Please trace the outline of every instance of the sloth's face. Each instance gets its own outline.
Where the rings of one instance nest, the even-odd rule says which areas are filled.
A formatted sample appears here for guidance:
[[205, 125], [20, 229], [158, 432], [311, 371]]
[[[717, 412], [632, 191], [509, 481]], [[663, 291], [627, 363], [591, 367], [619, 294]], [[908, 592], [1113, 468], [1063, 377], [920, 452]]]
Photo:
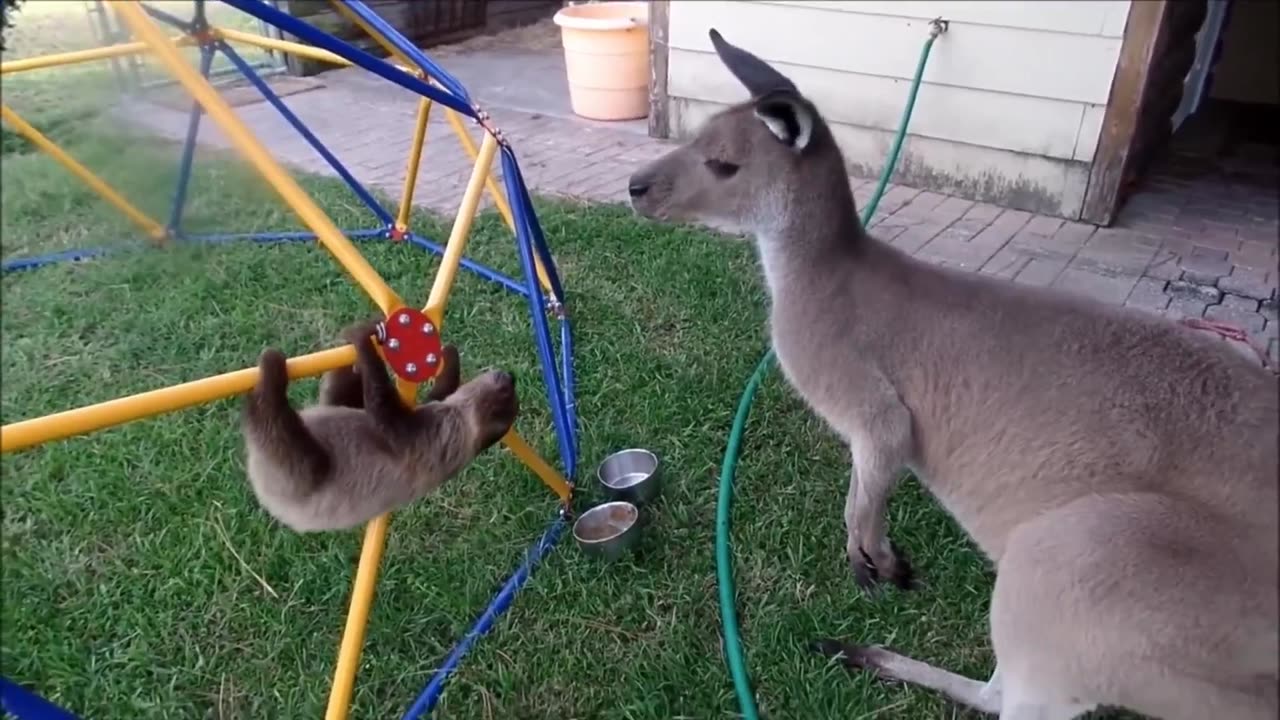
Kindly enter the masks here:
[[476, 432], [476, 453], [481, 452], [496, 443], [509, 432], [519, 413], [515, 378], [508, 372], [490, 369], [464, 384], [449, 399], [450, 403], [463, 408], [468, 412]]

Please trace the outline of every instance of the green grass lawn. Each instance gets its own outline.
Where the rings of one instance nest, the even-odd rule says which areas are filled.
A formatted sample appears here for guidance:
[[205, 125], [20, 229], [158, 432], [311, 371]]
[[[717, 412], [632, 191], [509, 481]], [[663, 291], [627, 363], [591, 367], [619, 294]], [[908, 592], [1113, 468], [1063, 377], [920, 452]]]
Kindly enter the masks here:
[[[299, 536], [280, 527], [258, 508], [246, 483], [234, 399], [6, 456], [3, 460], [2, 671], [90, 718], [314, 718], [324, 711], [361, 533]], [[703, 232], [644, 223], [622, 208], [541, 203], [540, 216], [569, 292], [577, 346], [584, 496], [598, 498], [589, 475], [605, 452], [638, 443], [662, 454], [669, 473], [648, 534], [634, 555], [613, 565], [591, 561], [566, 541], [551, 554], [492, 635], [481, 641], [449, 684], [437, 716], [452, 718], [731, 718], [738, 712], [721, 652], [713, 550], [716, 474], [741, 388], [765, 346], [763, 290], [749, 245]], [[964, 715], [930, 694], [849, 675], [806, 654], [805, 645], [820, 634], [885, 644], [979, 677], [990, 671], [985, 618], [990, 576], [961, 533], [913, 482], [892, 503], [892, 533], [922, 574], [923, 589], [868, 596], [856, 589], [845, 564], [841, 512], [849, 472], [846, 452], [773, 373], [756, 401], [740, 466], [733, 521], [739, 601], [748, 661], [762, 711], [772, 718], [950, 718]], [[330, 346], [341, 327], [372, 308], [323, 249], [303, 244], [271, 247], [231, 244], [143, 251], [4, 277], [2, 418], [8, 422], [252, 365], [268, 344], [297, 355]], [[492, 450], [433, 497], [394, 516], [357, 684], [352, 718], [398, 717], [540, 533], [556, 508], [551, 494], [503, 450]], [[42, 156], [8, 155], [1, 176], [4, 256], [94, 244], [129, 235], [130, 227]], [[524, 412], [517, 426], [553, 459], [554, 443], [523, 301], [464, 272], [449, 309], [447, 337], [461, 346], [465, 372], [496, 364], [518, 373]], [[192, 229], [249, 230], [297, 226], [243, 166], [205, 156], [194, 179], [188, 219]], [[81, 129], [59, 140], [152, 211], [163, 212], [174, 180], [177, 151]], [[435, 261], [412, 247], [368, 245], [370, 262], [407, 298], [423, 298]], [[476, 225], [472, 256], [515, 272], [515, 250], [499, 221], [487, 215]], [[303, 181], [341, 226], [369, 226], [349, 192], [329, 179]], [[440, 221], [421, 215], [415, 225], [441, 238]], [[312, 381], [294, 385], [298, 402], [313, 396]]]

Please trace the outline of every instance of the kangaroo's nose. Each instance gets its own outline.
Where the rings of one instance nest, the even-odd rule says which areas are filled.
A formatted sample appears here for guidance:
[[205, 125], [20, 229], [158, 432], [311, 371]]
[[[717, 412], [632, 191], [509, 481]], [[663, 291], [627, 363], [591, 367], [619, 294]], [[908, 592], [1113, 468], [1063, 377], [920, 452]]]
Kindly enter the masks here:
[[632, 178], [629, 182], [628, 191], [631, 198], [639, 198], [646, 194], [650, 187], [649, 183], [640, 179]]

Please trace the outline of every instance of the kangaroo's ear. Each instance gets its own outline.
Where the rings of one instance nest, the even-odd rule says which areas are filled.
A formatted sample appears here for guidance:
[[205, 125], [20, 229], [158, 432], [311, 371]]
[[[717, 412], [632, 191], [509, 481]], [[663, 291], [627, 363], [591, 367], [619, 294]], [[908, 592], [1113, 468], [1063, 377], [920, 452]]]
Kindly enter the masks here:
[[755, 55], [726, 41], [716, 29], [708, 30], [711, 43], [721, 61], [748, 91], [754, 99], [776, 90], [789, 90], [796, 91], [796, 87], [792, 81], [767, 63]]
[[754, 104], [754, 113], [780, 141], [798, 153], [803, 152], [812, 141], [816, 118], [816, 111], [810, 103], [793, 90], [788, 89], [771, 92], [757, 99]]

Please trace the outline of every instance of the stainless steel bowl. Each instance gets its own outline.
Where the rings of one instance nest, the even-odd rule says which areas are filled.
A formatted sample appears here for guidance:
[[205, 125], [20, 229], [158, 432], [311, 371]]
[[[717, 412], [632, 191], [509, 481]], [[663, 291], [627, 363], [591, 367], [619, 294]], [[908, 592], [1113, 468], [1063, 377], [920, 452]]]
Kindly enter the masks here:
[[640, 536], [640, 513], [637, 505], [624, 501], [613, 501], [596, 506], [581, 514], [574, 523], [572, 529], [575, 540], [585, 553], [610, 561], [616, 560], [632, 548]]
[[657, 456], [648, 450], [633, 448], [616, 452], [606, 458], [600, 465], [597, 471], [597, 477], [610, 499], [623, 500], [640, 505], [650, 502], [659, 494], [661, 487], [661, 464]]

